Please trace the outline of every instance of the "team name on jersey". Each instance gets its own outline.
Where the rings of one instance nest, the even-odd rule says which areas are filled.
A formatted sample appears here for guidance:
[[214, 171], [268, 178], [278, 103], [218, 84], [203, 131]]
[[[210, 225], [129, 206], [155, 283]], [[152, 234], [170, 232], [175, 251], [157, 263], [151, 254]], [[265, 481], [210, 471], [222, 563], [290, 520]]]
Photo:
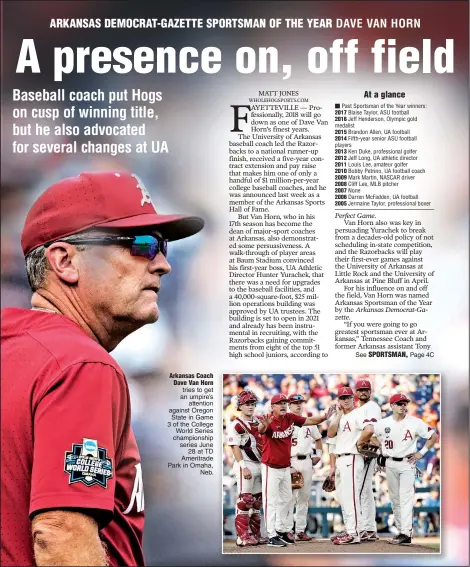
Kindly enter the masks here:
[[289, 437], [293, 434], [294, 428], [294, 424], [290, 425], [286, 430], [282, 431], [277, 431], [273, 432], [272, 437], [275, 438], [285, 438]]

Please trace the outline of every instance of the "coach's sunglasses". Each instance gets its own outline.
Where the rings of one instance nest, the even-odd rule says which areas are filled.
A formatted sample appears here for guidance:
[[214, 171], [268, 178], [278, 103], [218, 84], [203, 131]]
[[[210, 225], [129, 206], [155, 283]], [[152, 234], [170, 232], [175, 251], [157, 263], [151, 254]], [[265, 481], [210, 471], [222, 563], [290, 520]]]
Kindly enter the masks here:
[[[142, 256], [152, 261], [160, 251], [166, 258], [168, 250], [168, 241], [158, 236], [152, 235], [139, 235], [137, 236], [102, 236], [71, 239], [66, 241], [71, 244], [88, 244], [111, 245], [122, 245], [130, 248], [130, 252], [132, 256]], [[46, 248], [53, 243], [45, 244]]]

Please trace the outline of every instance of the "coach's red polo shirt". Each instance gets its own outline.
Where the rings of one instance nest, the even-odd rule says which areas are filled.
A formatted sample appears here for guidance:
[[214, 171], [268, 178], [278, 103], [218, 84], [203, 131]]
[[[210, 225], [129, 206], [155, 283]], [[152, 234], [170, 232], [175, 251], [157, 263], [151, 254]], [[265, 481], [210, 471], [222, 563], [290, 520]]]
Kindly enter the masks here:
[[102, 538], [106, 544], [111, 565], [143, 565], [142, 537], [144, 522], [144, 502], [140, 456], [130, 423], [129, 392], [124, 374], [112, 357], [76, 324], [63, 315], [42, 311], [9, 308], [2, 310], [1, 334], [2, 348], [1, 389], [1, 560], [2, 566], [19, 565], [34, 565], [30, 518], [42, 510], [67, 508], [86, 509], [100, 521]]

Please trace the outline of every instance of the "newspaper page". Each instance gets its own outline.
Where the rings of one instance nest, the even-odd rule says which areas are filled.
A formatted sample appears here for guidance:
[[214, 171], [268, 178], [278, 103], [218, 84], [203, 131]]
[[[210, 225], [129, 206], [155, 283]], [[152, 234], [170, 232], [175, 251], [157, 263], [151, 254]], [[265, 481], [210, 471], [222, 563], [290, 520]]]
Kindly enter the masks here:
[[469, 186], [468, 1], [169, 2], [171, 3], [2, 1], [1, 305], [2, 320], [1, 565], [348, 565], [468, 565], [468, 193]]

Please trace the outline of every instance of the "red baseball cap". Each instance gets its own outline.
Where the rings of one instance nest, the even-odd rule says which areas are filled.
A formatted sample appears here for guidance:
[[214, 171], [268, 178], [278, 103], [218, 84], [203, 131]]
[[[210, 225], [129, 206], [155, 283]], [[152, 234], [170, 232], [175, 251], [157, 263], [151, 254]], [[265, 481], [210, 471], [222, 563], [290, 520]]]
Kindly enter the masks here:
[[249, 401], [253, 401], [258, 402], [258, 398], [257, 397], [252, 391], [248, 390], [243, 390], [238, 396], [237, 405], [239, 409], [241, 407], [240, 406], [245, 404]]
[[165, 239], [172, 241], [188, 237], [200, 231], [204, 225], [203, 219], [193, 216], [157, 214], [149, 193], [142, 181], [137, 175], [127, 172], [104, 172], [82, 173], [75, 177], [63, 179], [46, 189], [39, 197], [28, 212], [21, 238], [22, 247], [25, 256], [34, 249], [40, 246], [93, 227], [117, 228], [157, 227]]
[[287, 396], [284, 394], [280, 393], [274, 395], [271, 400], [271, 405], [282, 402], [287, 402], [288, 400]]
[[390, 404], [393, 404], [400, 401], [405, 401], [410, 402], [411, 400], [405, 395], [401, 393], [397, 393], [392, 396], [391, 397], [389, 401]]
[[353, 390], [349, 387], [343, 387], [339, 389], [338, 393], [338, 397], [343, 396], [354, 396]]
[[371, 390], [371, 384], [369, 380], [359, 380], [356, 384], [356, 390], [359, 389], [366, 389]]
[[291, 402], [301, 402], [306, 401], [304, 397], [300, 394], [292, 394], [288, 397], [288, 401]]

